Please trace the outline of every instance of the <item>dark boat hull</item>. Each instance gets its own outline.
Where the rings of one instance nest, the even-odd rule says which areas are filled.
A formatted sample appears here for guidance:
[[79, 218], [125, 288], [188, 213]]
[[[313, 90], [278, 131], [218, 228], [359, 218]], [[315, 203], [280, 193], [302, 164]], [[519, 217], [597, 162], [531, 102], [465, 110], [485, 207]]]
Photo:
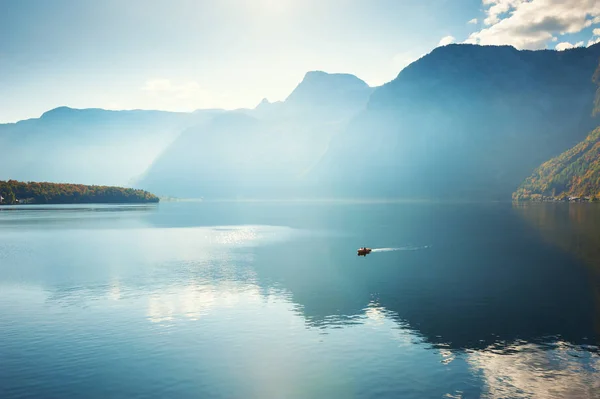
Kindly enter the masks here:
[[357, 255], [360, 256], [365, 256], [365, 258], [367, 254], [371, 253], [372, 250], [369, 248], [362, 248], [358, 250], [357, 251]]

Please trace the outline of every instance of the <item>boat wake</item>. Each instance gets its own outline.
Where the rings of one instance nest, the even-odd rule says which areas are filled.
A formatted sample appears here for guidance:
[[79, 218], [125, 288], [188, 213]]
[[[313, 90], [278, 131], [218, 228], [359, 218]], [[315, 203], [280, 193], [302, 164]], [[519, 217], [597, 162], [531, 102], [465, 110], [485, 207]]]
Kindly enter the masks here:
[[379, 252], [400, 251], [412, 251], [425, 249], [430, 248], [430, 245], [426, 245], [424, 246], [408, 246], [393, 248], [373, 248], [371, 252], [373, 253], [375, 252]]

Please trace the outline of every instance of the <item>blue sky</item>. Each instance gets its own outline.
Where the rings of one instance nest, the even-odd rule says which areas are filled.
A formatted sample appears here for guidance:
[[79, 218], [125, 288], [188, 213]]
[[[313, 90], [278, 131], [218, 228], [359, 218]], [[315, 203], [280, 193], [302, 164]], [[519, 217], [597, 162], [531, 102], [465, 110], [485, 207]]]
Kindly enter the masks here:
[[148, 0], [0, 0], [0, 122], [10, 122], [38, 116], [47, 110], [63, 105], [79, 108], [191, 110], [201, 108], [223, 108], [254, 107], [264, 96], [272, 101], [284, 99], [309, 70], [352, 73], [374, 86], [392, 80], [402, 68], [442, 43], [510, 44], [523, 49], [555, 48], [564, 49], [574, 45], [585, 46], [600, 38], [600, 0], [172, 0], [168, 1]]

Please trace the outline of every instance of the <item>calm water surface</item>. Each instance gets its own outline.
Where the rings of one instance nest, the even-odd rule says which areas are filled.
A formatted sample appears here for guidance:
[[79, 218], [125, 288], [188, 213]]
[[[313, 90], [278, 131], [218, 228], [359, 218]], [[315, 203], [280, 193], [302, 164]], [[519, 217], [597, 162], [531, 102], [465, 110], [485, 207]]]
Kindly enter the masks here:
[[[189, 398], [600, 398], [600, 206], [593, 204], [436, 204], [266, 203], [164, 203], [157, 206], [73, 206], [0, 208], [0, 398], [32, 397], [39, 398], [172, 397]], [[392, 248], [358, 258], [357, 247]]]

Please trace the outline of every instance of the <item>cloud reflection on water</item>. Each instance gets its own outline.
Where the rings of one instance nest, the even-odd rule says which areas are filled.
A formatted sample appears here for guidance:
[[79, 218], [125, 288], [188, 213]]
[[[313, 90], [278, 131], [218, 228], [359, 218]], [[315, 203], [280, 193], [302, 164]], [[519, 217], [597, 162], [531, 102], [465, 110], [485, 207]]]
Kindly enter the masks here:
[[558, 340], [552, 349], [528, 343], [516, 343], [505, 348], [501, 351], [493, 350], [475, 351], [467, 354], [467, 361], [475, 373], [480, 373], [485, 384], [485, 398], [537, 398], [542, 399], [575, 398], [598, 398], [600, 394], [600, 358], [597, 353], [589, 352], [562, 342]]

